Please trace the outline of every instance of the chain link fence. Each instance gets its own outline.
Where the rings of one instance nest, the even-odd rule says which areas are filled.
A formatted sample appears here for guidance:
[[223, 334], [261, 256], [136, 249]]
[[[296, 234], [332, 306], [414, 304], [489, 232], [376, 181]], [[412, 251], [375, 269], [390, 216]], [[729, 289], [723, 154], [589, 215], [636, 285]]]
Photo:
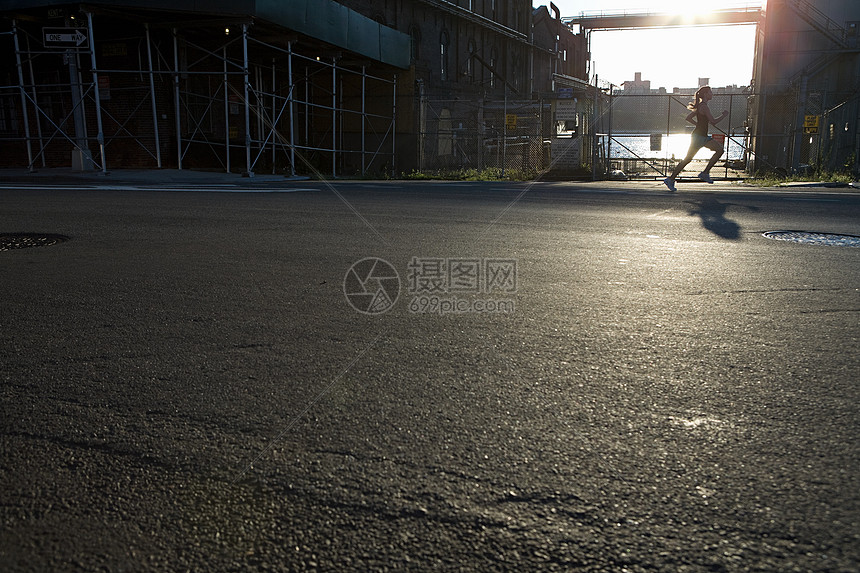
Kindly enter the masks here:
[[[711, 172], [715, 178], [736, 179], [767, 173], [779, 175], [848, 172], [858, 172], [857, 150], [860, 145], [857, 124], [860, 117], [860, 95], [855, 91], [802, 90], [798, 85], [759, 93], [745, 90], [731, 93], [721, 93], [717, 89], [709, 106], [716, 118], [726, 109], [728, 117], [709, 129], [712, 136], [724, 144], [725, 152]], [[694, 97], [690, 94], [607, 95], [598, 99], [594, 131], [595, 151], [592, 158], [596, 178], [661, 178], [670, 173], [687, 152], [693, 126], [684, 120], [689, 113], [686, 106]], [[704, 169], [713, 152], [703, 147], [679, 176], [692, 177]]]
[[[802, 90], [798, 87], [755, 96], [752, 111], [753, 121], [760, 126], [758, 139], [755, 143], [752, 170], [757, 171], [769, 171], [784, 175], [794, 173], [807, 174], [817, 172], [858, 172], [857, 150], [860, 145], [860, 137], [857, 126], [860, 115], [860, 95], [855, 91]], [[757, 116], [759, 108], [766, 109], [768, 113]]]
[[419, 112], [418, 163], [420, 172], [474, 171], [480, 174], [492, 169], [502, 176], [527, 178], [536, 176], [547, 168], [550, 162], [550, 136], [552, 125], [550, 104], [540, 101], [490, 101], [434, 100], [422, 98]]
[[[693, 125], [685, 121], [690, 112], [686, 106], [695, 96], [691, 94], [614, 94], [601, 98], [595, 136], [597, 147], [594, 159], [597, 165], [596, 174], [616, 178], [659, 178], [667, 176], [687, 154]], [[720, 93], [715, 89], [714, 99], [708, 105], [717, 118], [725, 109], [729, 115], [716, 126], [711, 126], [710, 133], [724, 145], [725, 152], [711, 174], [725, 179], [744, 177], [750, 158], [750, 138], [748, 132], [750, 93]], [[694, 176], [705, 168], [713, 152], [703, 147], [679, 176]]]

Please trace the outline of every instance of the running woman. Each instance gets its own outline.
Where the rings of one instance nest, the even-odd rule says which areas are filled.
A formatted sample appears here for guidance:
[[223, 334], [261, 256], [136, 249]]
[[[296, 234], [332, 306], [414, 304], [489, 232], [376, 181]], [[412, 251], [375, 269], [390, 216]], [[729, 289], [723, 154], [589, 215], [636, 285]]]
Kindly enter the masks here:
[[678, 175], [692, 160], [703, 146], [715, 152], [704, 171], [698, 174], [699, 179], [708, 183], [713, 183], [710, 173], [711, 168], [715, 165], [724, 152], [724, 146], [708, 134], [710, 124], [715, 125], [727, 117], [729, 112], [724, 110], [719, 118], [714, 118], [708, 106], [708, 102], [714, 97], [710, 86], [703, 86], [698, 89], [695, 95], [695, 101], [690, 103], [687, 108], [692, 111], [685, 120], [696, 126], [691, 136], [691, 143], [687, 155], [675, 168], [672, 174], [663, 181], [671, 192], [675, 191], [675, 180]]

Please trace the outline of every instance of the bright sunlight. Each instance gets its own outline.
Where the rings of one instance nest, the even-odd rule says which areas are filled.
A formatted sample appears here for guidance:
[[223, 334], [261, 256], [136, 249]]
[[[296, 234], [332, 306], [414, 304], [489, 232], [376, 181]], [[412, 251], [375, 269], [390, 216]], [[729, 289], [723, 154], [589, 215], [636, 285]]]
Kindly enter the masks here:
[[[643, 80], [650, 80], [652, 88], [696, 87], [700, 78], [708, 78], [711, 85], [718, 87], [729, 85], [748, 85], [751, 79], [754, 49], [755, 25], [724, 25], [683, 28], [652, 29], [610, 31], [595, 31], [591, 38], [592, 72], [596, 72], [600, 79], [618, 85], [633, 79], [636, 72], [642, 72]], [[704, 2], [685, 0], [654, 0], [647, 2], [639, 0], [553, 0], [563, 17], [574, 16], [582, 12], [672, 13], [689, 14], [744, 7], [759, 7], [763, 2], [739, 2], [735, 0], [711, 0]]]

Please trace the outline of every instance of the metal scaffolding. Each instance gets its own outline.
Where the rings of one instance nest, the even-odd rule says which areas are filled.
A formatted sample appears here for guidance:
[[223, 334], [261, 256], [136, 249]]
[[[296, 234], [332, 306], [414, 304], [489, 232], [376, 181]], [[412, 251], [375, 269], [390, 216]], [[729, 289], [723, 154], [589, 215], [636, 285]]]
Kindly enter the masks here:
[[[55, 44], [51, 45], [20, 27], [18, 20], [13, 19], [11, 34], [13, 39], [17, 72], [24, 137], [28, 160], [27, 169], [32, 171], [37, 160], [47, 165], [45, 154], [50, 144], [58, 137], [67, 140], [73, 147], [72, 163], [77, 163], [83, 170], [89, 162], [102, 172], [106, 172], [105, 143], [102, 120], [101, 98], [95, 54], [92, 14], [86, 11], [87, 24], [86, 28], [67, 27], [76, 39], [69, 42], [58, 36]], [[38, 83], [34, 71], [34, 60], [41, 57], [55, 59], [63, 57], [63, 65], [67, 65], [70, 80], [68, 84], [54, 83]], [[49, 110], [40, 99], [40, 93], [43, 89], [54, 95], [68, 91], [72, 109], [59, 118]], [[93, 138], [87, 137], [86, 111], [88, 103], [94, 105], [97, 130], [95, 141], [99, 150], [99, 160], [93, 158], [89, 146]], [[91, 67], [90, 81], [83, 81], [81, 57], [89, 56]], [[37, 128], [37, 137], [32, 137], [30, 107], [33, 111]], [[31, 48], [31, 41], [36, 42], [41, 48]], [[46, 137], [44, 129], [46, 122], [50, 133]], [[33, 145], [38, 141], [38, 151], [34, 154]], [[24, 46], [20, 39], [24, 34]], [[29, 72], [29, 81], [25, 78]]]
[[[112, 158], [111, 149], [129, 145], [122, 140], [132, 140], [137, 147], [134, 164], [162, 168], [167, 161], [177, 168], [217, 168], [253, 176], [256, 171], [292, 175], [303, 173], [331, 175], [391, 171], [395, 169], [397, 75], [371, 60], [352, 60], [348, 54], [325, 52], [322, 44], [254, 26], [249, 19], [224, 22], [122, 23], [129, 31], [122, 41], [137, 45], [137, 59], [130, 53], [100, 68], [96, 59], [95, 33], [100, 23], [108, 28], [108, 18], [85, 11], [86, 28], [77, 28], [67, 19], [67, 29], [85, 39], [74, 46], [47, 46], [45, 28], [15, 20], [7, 34], [13, 37], [18, 83], [0, 88], [5, 96], [18, 91], [23, 137], [0, 137], [0, 143], [17, 139], [26, 142], [28, 169], [63, 164], [60, 140], [72, 146], [73, 168], [107, 170], [128, 163], [128, 150]], [[107, 38], [98, 44], [103, 53], [116, 43], [116, 38]], [[68, 72], [68, 82], [59, 79]]]

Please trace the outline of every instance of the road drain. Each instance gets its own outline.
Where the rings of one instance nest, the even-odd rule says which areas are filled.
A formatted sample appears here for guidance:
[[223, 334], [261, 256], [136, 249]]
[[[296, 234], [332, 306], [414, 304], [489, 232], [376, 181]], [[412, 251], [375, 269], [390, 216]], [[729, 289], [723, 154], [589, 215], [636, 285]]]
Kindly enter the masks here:
[[860, 236], [841, 234], [800, 231], [770, 231], [763, 233], [764, 237], [772, 239], [807, 244], [835, 246], [860, 247]]
[[0, 251], [4, 251], [34, 247], [49, 246], [57, 244], [69, 240], [69, 237], [57, 234], [31, 233], [15, 233], [13, 234], [0, 234]]

